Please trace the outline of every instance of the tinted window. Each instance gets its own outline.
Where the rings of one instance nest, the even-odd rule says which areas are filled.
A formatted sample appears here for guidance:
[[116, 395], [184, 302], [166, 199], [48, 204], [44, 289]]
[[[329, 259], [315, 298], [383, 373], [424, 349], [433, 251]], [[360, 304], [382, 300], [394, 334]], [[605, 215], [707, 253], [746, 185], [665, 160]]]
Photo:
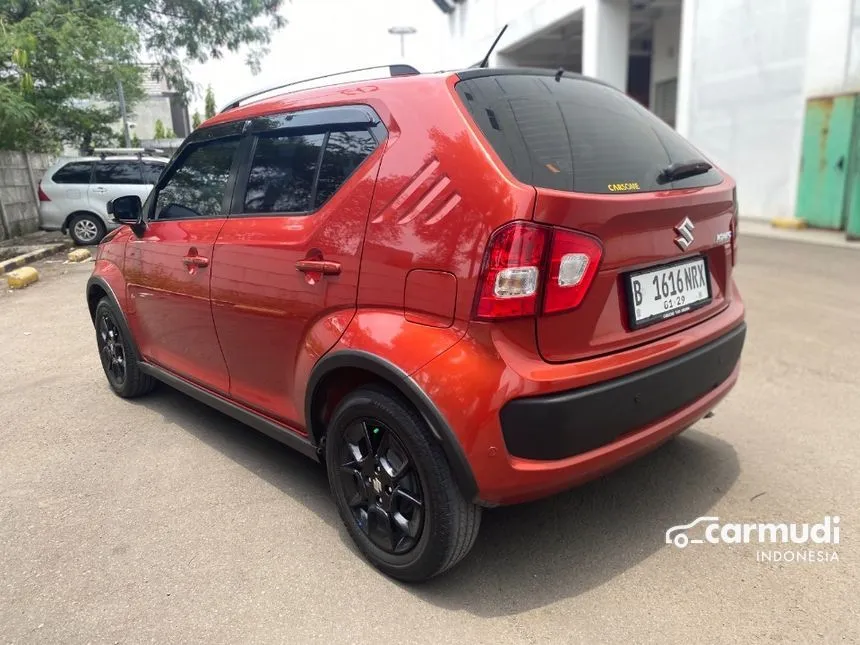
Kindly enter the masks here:
[[93, 183], [108, 184], [139, 184], [142, 182], [141, 167], [141, 162], [136, 160], [129, 160], [125, 161], [101, 161], [96, 163], [95, 170], [93, 177]]
[[238, 139], [222, 140], [195, 147], [185, 154], [163, 188], [158, 192], [155, 211], [157, 219], [171, 219], [220, 216], [224, 211], [222, 207], [234, 154], [238, 146]]
[[303, 212], [311, 210], [311, 200], [324, 134], [261, 137], [257, 142], [249, 177], [244, 202], [244, 213]]
[[712, 185], [722, 181], [719, 173], [712, 169], [707, 173], [665, 184], [656, 182], [661, 170], [674, 163], [701, 160], [703, 156], [667, 125], [622, 93], [595, 82], [566, 78], [557, 83], [552, 76], [520, 75], [496, 75], [460, 81], [456, 88], [475, 121], [499, 156], [515, 176], [523, 182], [547, 188], [590, 193], [651, 191]]
[[89, 183], [93, 162], [71, 162], [56, 171], [52, 177], [52, 181], [56, 183], [71, 184], [87, 184]]
[[316, 194], [315, 207], [319, 207], [327, 201], [338, 189], [361, 163], [366, 158], [372, 153], [377, 144], [369, 131], [352, 131], [350, 132], [331, 132], [323, 156]]
[[143, 183], [148, 184], [156, 184], [159, 178], [166, 165], [165, 163], [154, 162], [150, 161], [142, 161], [143, 171]]

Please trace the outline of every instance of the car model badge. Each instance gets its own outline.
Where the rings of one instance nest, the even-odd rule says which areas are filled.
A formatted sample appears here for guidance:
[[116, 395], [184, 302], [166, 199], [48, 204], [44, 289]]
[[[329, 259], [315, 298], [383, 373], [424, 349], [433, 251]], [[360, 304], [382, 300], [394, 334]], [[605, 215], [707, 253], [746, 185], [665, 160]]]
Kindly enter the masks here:
[[695, 227], [689, 217], [685, 217], [685, 219], [679, 224], [674, 227], [674, 231], [679, 235], [674, 241], [682, 251], [686, 250], [694, 240], [694, 237], [692, 233]]

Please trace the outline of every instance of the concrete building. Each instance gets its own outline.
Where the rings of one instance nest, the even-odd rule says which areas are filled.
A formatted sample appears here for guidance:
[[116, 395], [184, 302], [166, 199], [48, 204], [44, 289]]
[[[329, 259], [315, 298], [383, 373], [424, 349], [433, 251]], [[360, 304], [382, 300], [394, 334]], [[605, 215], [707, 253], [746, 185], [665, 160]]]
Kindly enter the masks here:
[[597, 77], [627, 92], [669, 123], [738, 180], [741, 209], [744, 216], [770, 219], [795, 216], [806, 106], [809, 98], [860, 92], [860, 0], [432, 0], [447, 16], [451, 40], [449, 66], [460, 67], [480, 61], [504, 24], [509, 26], [490, 62], [495, 65], [561, 68]]
[[[155, 124], [159, 119], [163, 123], [165, 130], [172, 130], [178, 137], [183, 138], [189, 134], [191, 129], [187, 106], [183, 101], [179, 93], [172, 89], [164, 78], [157, 78], [156, 67], [148, 64], [145, 68], [143, 87], [145, 94], [145, 98], [132, 106], [128, 116], [130, 135], [135, 136], [142, 140], [155, 139]], [[121, 124], [117, 128], [121, 133]]]

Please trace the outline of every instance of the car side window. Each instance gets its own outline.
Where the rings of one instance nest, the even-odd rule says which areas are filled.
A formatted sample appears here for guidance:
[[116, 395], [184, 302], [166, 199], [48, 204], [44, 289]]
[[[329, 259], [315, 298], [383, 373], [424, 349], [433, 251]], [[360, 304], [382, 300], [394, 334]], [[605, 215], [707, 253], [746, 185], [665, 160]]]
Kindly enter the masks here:
[[67, 184], [89, 184], [91, 171], [93, 166], [93, 162], [70, 162], [59, 169], [54, 173], [51, 179], [54, 183]]
[[239, 144], [238, 138], [230, 140], [220, 140], [195, 146], [185, 153], [165, 183], [158, 192], [155, 205], [155, 220], [217, 217], [223, 213], [223, 202], [235, 153]]
[[376, 142], [371, 133], [365, 130], [359, 131], [332, 131], [329, 136], [323, 156], [316, 192], [315, 208], [322, 206], [340, 187], [356, 169], [376, 148]]
[[319, 158], [325, 135], [320, 134], [260, 136], [256, 144], [244, 199], [244, 213], [299, 213], [311, 210], [311, 203]]
[[142, 184], [141, 162], [137, 160], [118, 160], [116, 161], [101, 161], [96, 163], [95, 171], [93, 177], [93, 183], [102, 184]]
[[156, 184], [162, 172], [167, 165], [164, 163], [149, 161], [142, 161], [143, 171], [143, 183], [148, 184]]

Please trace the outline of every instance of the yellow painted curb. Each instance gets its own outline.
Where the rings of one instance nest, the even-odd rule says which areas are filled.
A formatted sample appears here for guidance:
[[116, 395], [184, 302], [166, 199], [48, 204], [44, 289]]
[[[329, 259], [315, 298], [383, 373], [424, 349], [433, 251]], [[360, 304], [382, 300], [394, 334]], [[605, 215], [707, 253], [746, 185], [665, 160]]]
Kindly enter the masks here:
[[806, 228], [806, 222], [802, 219], [787, 217], [782, 218], [775, 218], [771, 220], [771, 225], [775, 228], [781, 229], [798, 230]]
[[69, 262], [82, 262], [88, 260], [91, 256], [90, 250], [85, 249], [76, 249], [69, 252], [67, 257]]
[[6, 274], [7, 281], [9, 289], [19, 289], [24, 288], [39, 280], [39, 275], [37, 270], [31, 267], [22, 267]]

